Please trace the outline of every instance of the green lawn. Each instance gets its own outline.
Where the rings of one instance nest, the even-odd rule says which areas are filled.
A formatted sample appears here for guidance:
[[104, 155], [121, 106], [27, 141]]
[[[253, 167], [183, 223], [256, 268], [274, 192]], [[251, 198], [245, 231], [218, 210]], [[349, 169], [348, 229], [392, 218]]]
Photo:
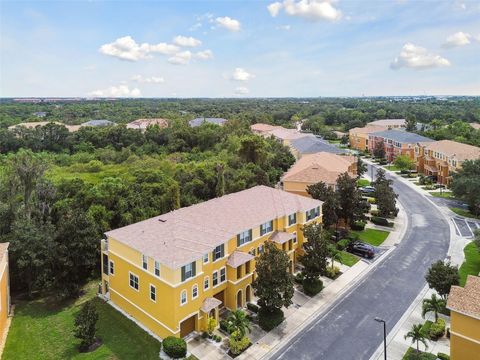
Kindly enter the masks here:
[[356, 234], [359, 236], [359, 240], [370, 244], [374, 246], [378, 246], [382, 244], [388, 236], [389, 232], [387, 231], [367, 228], [363, 231], [351, 231], [352, 234]]
[[[427, 352], [420, 351], [418, 354], [416, 350], [416, 346], [414, 343], [415, 349], [414, 347], [410, 347], [404, 355], [402, 359], [403, 360], [436, 360], [437, 356], [431, 353]], [[420, 343], [420, 349], [424, 349], [424, 345]]]
[[480, 217], [474, 215], [467, 210], [466, 210], [459, 208], [454, 207], [449, 209], [458, 215], [469, 218], [479, 219]]
[[388, 165], [383, 167], [385, 167], [385, 169], [392, 171], [400, 171], [400, 170], [397, 166], [393, 165]]
[[357, 186], [362, 187], [370, 185], [370, 181], [366, 179], [358, 179], [357, 182]]
[[341, 261], [342, 264], [350, 267], [357, 263], [359, 261], [359, 257], [350, 253], [346, 251], [340, 251]]
[[[2, 359], [6, 360], [35, 359], [144, 359], [158, 359], [160, 343], [123, 315], [95, 296], [98, 282], [93, 282], [87, 287], [88, 291], [85, 295], [73, 302], [60, 304], [53, 302], [49, 299], [44, 299], [32, 301], [20, 301], [15, 303], [14, 315]], [[74, 316], [83, 302], [93, 297], [99, 314], [97, 337], [98, 335], [104, 343], [97, 349], [90, 353], [79, 353], [77, 349], [79, 342], [73, 335]]]
[[440, 198], [452, 199], [456, 199], [452, 192], [446, 192], [442, 191], [441, 193], [437, 191], [433, 192], [429, 192], [432, 196]]
[[480, 271], [480, 249], [474, 244], [476, 243], [471, 242], [464, 248], [465, 260], [459, 269], [460, 281], [460, 286], [464, 286], [466, 281], [467, 275], [478, 275]]

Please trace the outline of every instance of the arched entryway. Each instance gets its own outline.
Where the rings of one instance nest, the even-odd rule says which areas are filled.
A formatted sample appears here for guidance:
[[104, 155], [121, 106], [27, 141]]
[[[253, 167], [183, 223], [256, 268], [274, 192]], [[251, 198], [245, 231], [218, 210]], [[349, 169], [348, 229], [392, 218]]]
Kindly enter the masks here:
[[242, 290], [239, 290], [237, 293], [237, 308], [242, 308], [243, 306], [243, 297]]
[[249, 285], [248, 284], [245, 291], [246, 293], [246, 301], [247, 303], [251, 302], [251, 286]]

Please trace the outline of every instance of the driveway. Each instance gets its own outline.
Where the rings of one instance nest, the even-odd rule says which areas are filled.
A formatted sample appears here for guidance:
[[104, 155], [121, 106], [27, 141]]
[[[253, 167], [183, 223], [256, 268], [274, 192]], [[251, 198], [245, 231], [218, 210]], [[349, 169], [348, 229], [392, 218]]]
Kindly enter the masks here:
[[383, 327], [372, 319], [378, 316], [385, 319], [389, 330], [395, 325], [425, 285], [424, 275], [430, 264], [439, 259], [444, 259], [447, 253], [450, 236], [450, 227], [437, 208], [421, 195], [407, 185], [395, 180], [394, 187], [407, 214], [408, 224], [404, 238], [397, 247], [343, 297], [324, 312], [305, 330], [288, 342], [271, 357], [275, 359], [330, 359], [334, 360], [369, 359], [383, 340]]

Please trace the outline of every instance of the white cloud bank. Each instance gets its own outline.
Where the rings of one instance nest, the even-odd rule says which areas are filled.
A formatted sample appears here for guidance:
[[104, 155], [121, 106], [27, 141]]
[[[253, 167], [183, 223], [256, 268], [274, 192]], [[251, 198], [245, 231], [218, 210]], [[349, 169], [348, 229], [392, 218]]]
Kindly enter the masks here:
[[249, 89], [245, 87], [237, 87], [234, 91], [235, 94], [240, 95], [247, 95], [249, 93]]
[[233, 32], [237, 32], [241, 30], [241, 25], [239, 21], [231, 18], [229, 17], [218, 17], [214, 20], [219, 26]]
[[205, 51], [200, 51], [195, 54], [195, 57], [199, 59], [204, 60], [212, 59], [213, 57], [213, 52], [210, 50], [203, 50]]
[[130, 89], [127, 85], [120, 85], [118, 86], [112, 86], [105, 89], [95, 90], [89, 93], [90, 96], [97, 97], [141, 97], [141, 91], [137, 88]]
[[468, 33], [465, 33], [461, 31], [447, 37], [445, 42], [443, 45], [444, 48], [451, 48], [455, 47], [464, 46], [470, 44], [472, 36]]
[[403, 47], [398, 57], [394, 59], [390, 66], [393, 69], [399, 69], [403, 67], [407, 68], [422, 69], [426, 69], [438, 67], [445, 67], [451, 65], [449, 61], [439, 55], [428, 52], [428, 50], [422, 47], [415, 45], [411, 43], [406, 43]]
[[158, 53], [164, 55], [171, 55], [179, 51], [179, 47], [175, 45], [166, 43], [150, 44], [146, 43], [138, 44], [130, 35], [116, 39], [114, 42], [102, 45], [99, 50], [100, 53], [118, 58], [122, 60], [135, 61], [152, 58], [152, 53]]
[[141, 75], [135, 75], [130, 79], [133, 81], [135, 81], [139, 83], [154, 84], [160, 84], [165, 82], [164, 78], [162, 77], [150, 76], [152, 77], [145, 77]]
[[177, 53], [173, 56], [169, 58], [168, 57], [168, 62], [174, 65], [185, 65], [189, 63], [192, 57], [192, 53], [189, 51], [182, 51], [184, 52], [179, 52]]
[[282, 2], [274, 2], [267, 6], [267, 9], [272, 17], [278, 16], [282, 8], [286, 15], [301, 17], [313, 21], [318, 21], [322, 20], [333, 21], [339, 20], [342, 16], [342, 12], [333, 5], [334, 1], [328, 0], [302, 0], [298, 1], [292, 0], [286, 0]]
[[254, 78], [254, 75], [248, 72], [245, 69], [241, 68], [235, 68], [235, 69], [231, 76], [231, 80], [245, 82], [250, 80]]
[[201, 45], [202, 43], [201, 41], [192, 37], [187, 37], [179, 35], [180, 36], [176, 36], [173, 41], [174, 44], [183, 47], [196, 47]]

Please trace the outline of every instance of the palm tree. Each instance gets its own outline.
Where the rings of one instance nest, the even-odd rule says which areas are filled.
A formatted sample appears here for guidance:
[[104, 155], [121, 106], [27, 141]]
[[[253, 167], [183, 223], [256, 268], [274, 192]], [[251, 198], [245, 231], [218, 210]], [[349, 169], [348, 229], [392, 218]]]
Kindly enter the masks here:
[[246, 315], [246, 313], [241, 310], [233, 310], [229, 315], [227, 319], [228, 325], [231, 332], [233, 333], [234, 331], [238, 333], [240, 338], [242, 338], [245, 336], [247, 331], [251, 332], [250, 323]]
[[431, 298], [429, 299], [425, 299], [423, 300], [422, 309], [422, 317], [426, 318], [425, 317], [425, 315], [430, 312], [434, 312], [435, 318], [435, 322], [437, 322], [438, 318], [438, 313], [444, 309], [446, 305], [446, 301], [436, 296], [436, 294], [432, 294]]
[[341, 254], [338, 250], [331, 248], [333, 249], [330, 249], [331, 267], [332, 271], [334, 268], [334, 261], [336, 261], [340, 263], [341, 265], [342, 261], [341, 263], [342, 258]]
[[426, 342], [427, 337], [422, 330], [422, 324], [418, 324], [416, 325], [414, 324], [409, 332], [405, 335], [404, 339], [411, 338], [412, 340], [412, 345], [415, 341], [416, 343], [417, 352], [419, 352], [419, 342], [423, 343], [427, 350], [428, 346], [427, 341]]

